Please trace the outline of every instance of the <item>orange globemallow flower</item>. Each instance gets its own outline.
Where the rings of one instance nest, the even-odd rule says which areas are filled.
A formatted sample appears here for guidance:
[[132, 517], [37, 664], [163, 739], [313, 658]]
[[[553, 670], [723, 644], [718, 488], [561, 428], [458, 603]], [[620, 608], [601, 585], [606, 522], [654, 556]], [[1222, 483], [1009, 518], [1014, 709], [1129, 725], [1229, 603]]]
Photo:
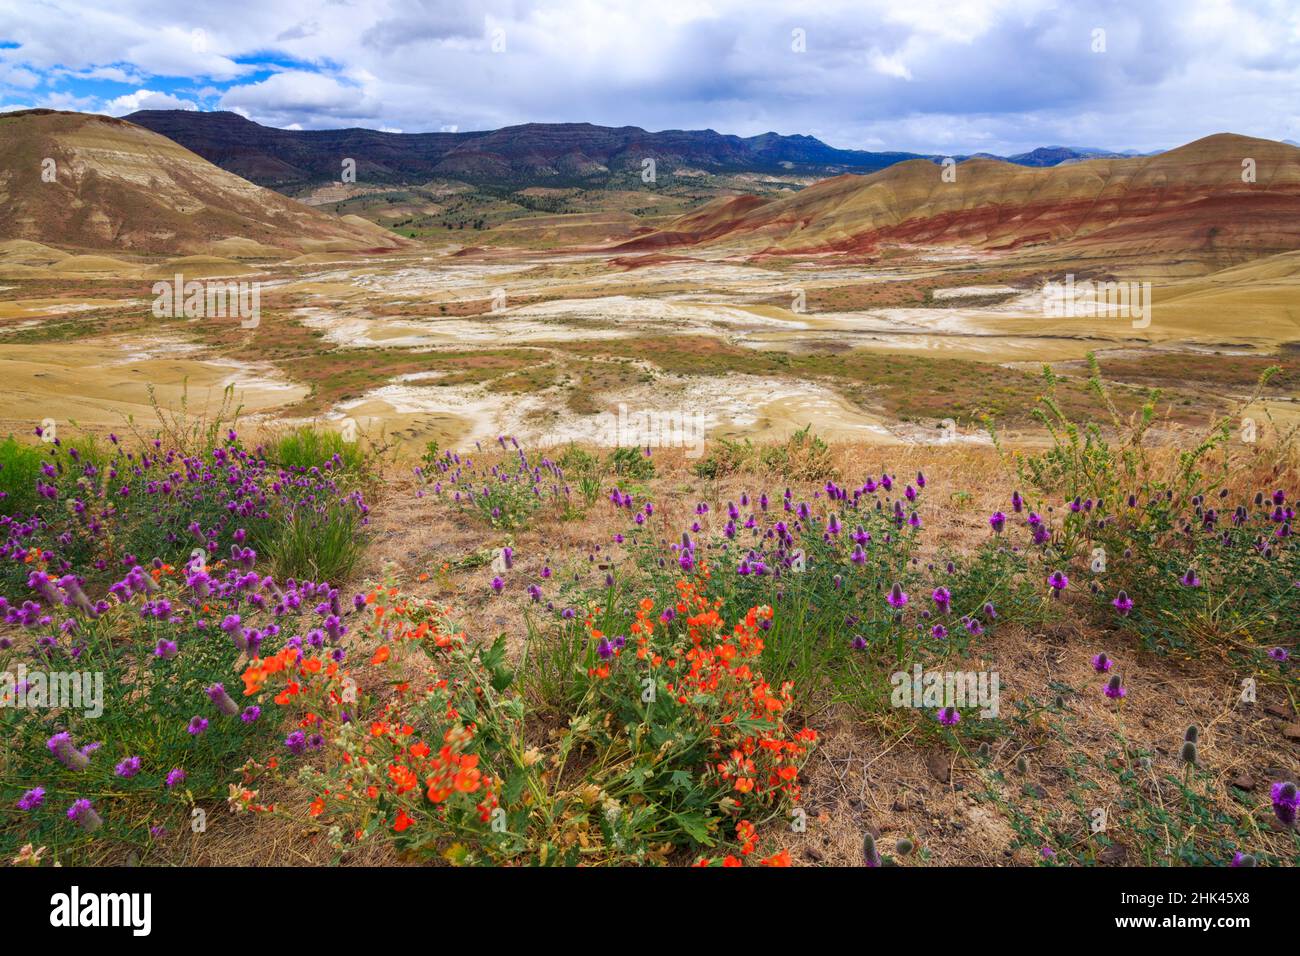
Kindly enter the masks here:
[[788, 850], [783, 849], [776, 854], [760, 861], [761, 865], [772, 867], [791, 867], [791, 861]]
[[371, 660], [371, 665], [379, 665], [384, 663], [390, 658], [391, 651], [388, 645], [381, 645], [375, 652]]
[[410, 826], [415, 821], [408, 816], [404, 810], [399, 810], [398, 816], [393, 824], [393, 829], [397, 832], [402, 832]]

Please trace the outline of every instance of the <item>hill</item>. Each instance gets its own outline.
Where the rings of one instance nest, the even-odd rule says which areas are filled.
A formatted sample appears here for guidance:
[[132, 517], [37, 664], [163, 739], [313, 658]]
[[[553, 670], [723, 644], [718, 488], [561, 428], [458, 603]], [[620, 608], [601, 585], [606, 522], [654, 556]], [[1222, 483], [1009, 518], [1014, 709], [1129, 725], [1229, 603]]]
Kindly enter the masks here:
[[[1240, 259], [1300, 249], [1300, 149], [1272, 141], [1220, 133], [1154, 156], [1085, 160], [1044, 168], [976, 158], [956, 165], [954, 181], [947, 181], [931, 162], [908, 161], [868, 176], [846, 175], [820, 182], [788, 197], [757, 203], [750, 197], [725, 198], [670, 222], [664, 228], [619, 245], [618, 249], [642, 249], [725, 242], [750, 251], [871, 253], [883, 244], [960, 245], [1002, 250], [1045, 245], [1108, 256], [1200, 251]], [[1255, 161], [1255, 182], [1243, 182], [1243, 160]]]
[[357, 220], [345, 221], [306, 206], [226, 172], [161, 135], [123, 120], [96, 115], [42, 110], [0, 114], [0, 240], [23, 239], [60, 247], [174, 254], [211, 252], [239, 239], [251, 248], [268, 247], [292, 251], [387, 249], [403, 244], [401, 239], [382, 228]]

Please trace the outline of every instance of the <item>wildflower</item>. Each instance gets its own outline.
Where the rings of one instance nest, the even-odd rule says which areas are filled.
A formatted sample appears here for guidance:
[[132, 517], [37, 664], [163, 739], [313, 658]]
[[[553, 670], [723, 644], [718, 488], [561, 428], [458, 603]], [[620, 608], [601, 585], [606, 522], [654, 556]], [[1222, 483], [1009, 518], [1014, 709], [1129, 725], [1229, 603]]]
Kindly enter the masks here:
[[258, 705], [250, 705], [244, 709], [240, 716], [241, 721], [248, 723], [254, 722], [260, 717], [261, 709]]
[[45, 797], [45, 791], [43, 787], [36, 787], [25, 792], [23, 796], [18, 800], [16, 805], [18, 809], [26, 811], [32, 810], [43, 804]]
[[901, 856], [905, 856], [910, 854], [914, 848], [913, 841], [903, 836], [896, 841], [895, 849], [897, 854]]
[[1111, 603], [1116, 609], [1121, 616], [1128, 616], [1134, 606], [1132, 599], [1128, 596], [1125, 590], [1120, 590], [1115, 598]]
[[867, 867], [872, 868], [881, 866], [883, 862], [881, 857], [877, 849], [875, 839], [870, 833], [864, 834], [863, 845], [863, 851], [864, 863]]
[[1103, 692], [1109, 699], [1121, 699], [1126, 697], [1127, 691], [1122, 685], [1120, 676], [1114, 675], [1103, 687]]
[[1052, 590], [1053, 597], [1057, 597], [1069, 586], [1069, 578], [1062, 572], [1058, 570], [1052, 572], [1048, 577], [1047, 582]]
[[1113, 666], [1113, 662], [1104, 652], [1096, 654], [1092, 659], [1092, 665], [1097, 673], [1104, 673], [1110, 670]]
[[900, 584], [894, 583], [886, 598], [886, 602], [893, 608], [900, 610], [906, 606], [908, 602], [908, 596], [902, 589]]
[[175, 657], [178, 652], [178, 645], [173, 641], [163, 638], [159, 638], [154, 651], [154, 655], [159, 658], [165, 660], [169, 660]]
[[78, 750], [73, 743], [70, 734], [62, 732], [51, 737], [47, 742], [47, 747], [62, 764], [70, 770], [79, 771], [83, 770], [90, 764], [89, 754], [98, 745], [92, 745]]
[[948, 613], [951, 602], [951, 593], [945, 588], [941, 586], [932, 591], [932, 598], [940, 613]]
[[295, 755], [302, 755], [306, 749], [306, 736], [303, 731], [299, 730], [293, 732], [286, 737], [284, 743], [286, 747]]
[[938, 710], [937, 717], [939, 723], [945, 726], [955, 726], [961, 719], [959, 711], [954, 707], [946, 707]]
[[236, 716], [239, 712], [238, 706], [225, 690], [221, 683], [216, 683], [206, 688], [205, 692], [221, 713], [226, 716]]
[[1252, 855], [1236, 851], [1230, 865], [1232, 868], [1254, 868], [1257, 864], [1256, 858]]
[[504, 585], [504, 580], [499, 576], [494, 576], [490, 585], [493, 591], [497, 594], [503, 593]]
[[78, 824], [85, 832], [91, 833], [98, 829], [103, 823], [102, 819], [94, 809], [90, 801], [83, 798], [75, 801], [67, 812], [67, 817]]
[[1040, 856], [1046, 861], [1052, 861], [1056, 856], [1055, 852], [1049, 845], [1043, 845], [1040, 849]]
[[998, 511], [992, 514], [988, 520], [995, 534], [1000, 534], [1004, 528], [1007, 519], [1005, 513]]
[[1186, 740], [1183, 744], [1180, 753], [1180, 758], [1185, 764], [1194, 765], [1198, 763], [1198, 749], [1196, 743], [1191, 740]]
[[187, 730], [191, 735], [196, 736], [200, 735], [206, 731], [209, 723], [207, 719], [199, 716], [194, 716], [188, 724]]
[[173, 788], [183, 782], [186, 778], [185, 772], [180, 768], [173, 768], [168, 774], [166, 778], [165, 784], [168, 789]]
[[1287, 661], [1289, 657], [1289, 653], [1285, 648], [1279, 647], [1274, 647], [1268, 651], [1268, 657], [1277, 662], [1283, 662]]
[[130, 756], [117, 764], [115, 768], [116, 775], [123, 778], [130, 778], [138, 774], [141, 768], [141, 758], [138, 756]]
[[931, 636], [935, 639], [945, 639], [948, 635], [948, 629], [941, 624], [935, 624], [931, 630]]
[[21, 849], [18, 855], [11, 860], [11, 864], [15, 866], [21, 866], [38, 867], [42, 865], [42, 857], [47, 848], [44, 846], [35, 849], [31, 843], [26, 843]]
[[1189, 567], [1185, 574], [1181, 577], [1180, 581], [1183, 586], [1191, 588], [1199, 587], [1201, 582], [1194, 568]]
[[1297, 807], [1300, 803], [1296, 783], [1288, 781], [1273, 783], [1271, 790], [1272, 802], [1276, 816], [1282, 824], [1289, 826], [1295, 824]]

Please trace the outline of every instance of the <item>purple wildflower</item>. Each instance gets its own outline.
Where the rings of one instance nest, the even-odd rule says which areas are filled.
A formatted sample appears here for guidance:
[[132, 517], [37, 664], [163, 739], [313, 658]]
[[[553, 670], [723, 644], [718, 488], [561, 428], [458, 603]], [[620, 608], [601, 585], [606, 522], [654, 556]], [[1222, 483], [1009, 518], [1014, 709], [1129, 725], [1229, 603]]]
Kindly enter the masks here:
[[239, 712], [238, 705], [228, 694], [221, 683], [215, 683], [206, 689], [206, 693], [217, 708], [225, 716], [236, 716]]
[[1134, 603], [1124, 590], [1120, 590], [1115, 598], [1111, 603], [1116, 609], [1121, 616], [1128, 616], [1134, 606]]
[[75, 748], [70, 735], [66, 732], [62, 732], [51, 737], [47, 742], [47, 747], [56, 758], [66, 767], [70, 770], [78, 771], [83, 770], [89, 765], [89, 753], [93, 751], [95, 745], [80, 749]]
[[78, 824], [85, 832], [90, 833], [98, 829], [103, 823], [102, 819], [94, 809], [90, 801], [83, 798], [75, 801], [67, 812], [67, 817]]
[[1274, 782], [1271, 789], [1272, 802], [1277, 819], [1283, 824], [1289, 826], [1295, 824], [1297, 808], [1300, 804], [1300, 796], [1297, 791], [1297, 786], [1293, 781]]

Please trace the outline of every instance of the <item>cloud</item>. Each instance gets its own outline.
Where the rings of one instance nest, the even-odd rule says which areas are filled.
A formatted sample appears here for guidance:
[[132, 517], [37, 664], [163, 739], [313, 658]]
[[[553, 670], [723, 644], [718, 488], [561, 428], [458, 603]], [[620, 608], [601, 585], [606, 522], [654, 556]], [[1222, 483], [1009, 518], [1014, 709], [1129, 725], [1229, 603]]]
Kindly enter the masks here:
[[[834, 145], [939, 152], [1014, 152], [1049, 143], [1144, 149], [1167, 147], [1224, 129], [1260, 136], [1300, 138], [1300, 7], [1289, 0], [1111, 0], [1067, 4], [1052, 0], [821, 0], [803, 10], [785, 0], [657, 0], [651, 5], [602, 0], [219, 0], [192, 0], [182, 8], [165, 0], [117, 0], [108, 8], [86, 0], [0, 1], [5, 47], [0, 48], [0, 100], [28, 102], [58, 93], [109, 107], [137, 87], [239, 111], [268, 124], [321, 128], [346, 124], [409, 130], [483, 129], [524, 122], [575, 121], [654, 128], [711, 128], [730, 133], [814, 133]], [[1095, 30], [1104, 30], [1105, 52], [1093, 52]]]
[[105, 103], [100, 112], [115, 116], [122, 116], [140, 110], [197, 110], [198, 106], [195, 102], [177, 97], [170, 94], [146, 89], [142, 89], [137, 91], [114, 98]]
[[260, 122], [282, 125], [300, 121], [293, 117], [311, 117], [317, 120], [330, 119], [373, 119], [383, 113], [379, 103], [371, 98], [361, 86], [319, 73], [294, 70], [275, 73], [266, 79], [256, 83], [231, 87], [220, 98], [220, 108], [237, 111]]

